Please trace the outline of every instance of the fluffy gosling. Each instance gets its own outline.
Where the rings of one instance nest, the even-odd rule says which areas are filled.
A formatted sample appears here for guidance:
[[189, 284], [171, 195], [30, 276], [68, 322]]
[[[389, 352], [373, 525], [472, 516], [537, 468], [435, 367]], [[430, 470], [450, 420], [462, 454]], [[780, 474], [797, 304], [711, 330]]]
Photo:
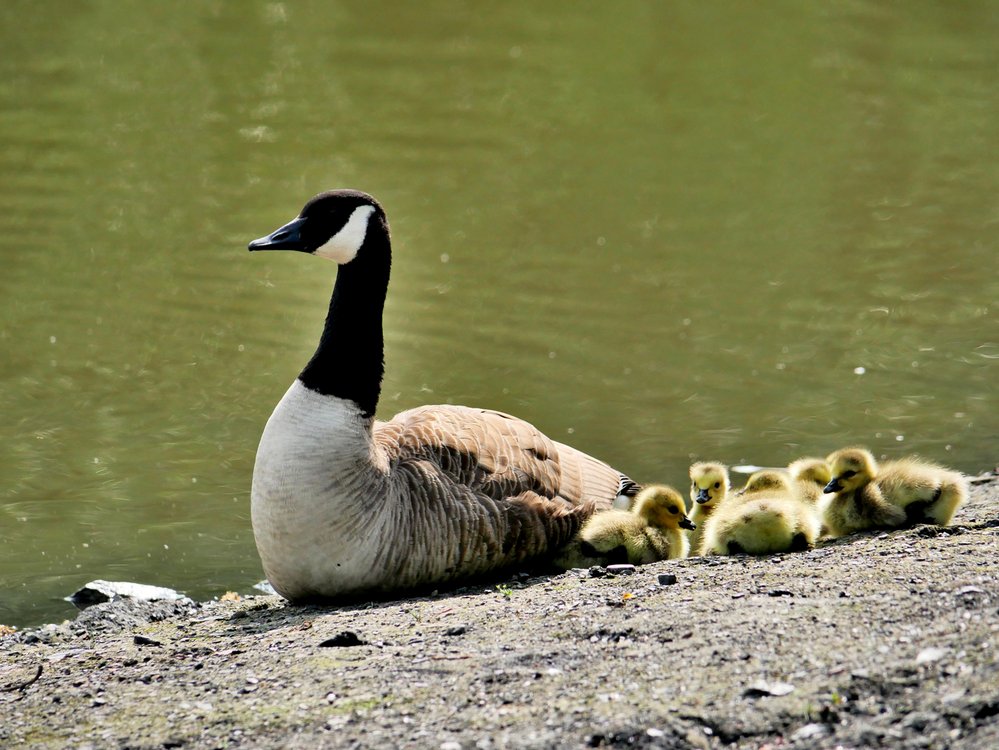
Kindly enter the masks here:
[[726, 465], [714, 462], [697, 462], [690, 466], [689, 473], [691, 481], [690, 497], [693, 504], [690, 514], [690, 519], [696, 527], [689, 535], [690, 551], [696, 554], [700, 548], [706, 523], [709, 517], [725, 500], [730, 488], [730, 478]]
[[687, 516], [683, 497], [674, 489], [665, 485], [648, 485], [638, 494], [630, 511], [612, 509], [596, 513], [588, 520], [574, 540], [564, 547], [555, 560], [555, 564], [565, 569], [622, 563], [638, 565], [669, 559], [686, 557], [689, 552], [689, 542], [683, 529], [693, 530], [694, 525]]
[[780, 470], [763, 470], [752, 475], [740, 492], [741, 502], [727, 505], [710, 518], [702, 540], [701, 554], [734, 554], [745, 553], [759, 555], [780, 552], [805, 550], [812, 546], [819, 533], [820, 525], [817, 513], [805, 503], [798, 500], [789, 475]]
[[[934, 463], [914, 457], [885, 462], [879, 466], [873, 455], [864, 448], [848, 448], [836, 452], [828, 458], [834, 475], [825, 490], [838, 495], [864, 485], [876, 487], [882, 499], [904, 512], [904, 521], [893, 523], [892, 526], [926, 523], [945, 525], [949, 523], [958, 507], [966, 501], [968, 494], [967, 480], [963, 475]], [[892, 514], [897, 521], [898, 515]]]
[[864, 449], [848, 448], [834, 452], [827, 458], [833, 477], [823, 490], [827, 493], [833, 493], [823, 498], [820, 508], [824, 525], [830, 536], [838, 537], [870, 529], [902, 527], [908, 524], [906, 512], [900, 507], [886, 500], [880, 488], [875, 482], [877, 467], [870, 453]]
[[816, 508], [824, 492], [824, 488], [832, 479], [831, 468], [826, 460], [819, 458], [805, 457], [792, 462], [787, 468], [799, 497], [798, 498]]

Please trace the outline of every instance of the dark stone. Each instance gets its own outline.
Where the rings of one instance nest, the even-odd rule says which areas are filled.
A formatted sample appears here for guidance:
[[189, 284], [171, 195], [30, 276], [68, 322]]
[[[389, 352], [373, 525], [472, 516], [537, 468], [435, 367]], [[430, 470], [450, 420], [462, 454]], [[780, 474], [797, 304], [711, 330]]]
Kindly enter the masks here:
[[659, 584], [664, 586], [673, 585], [677, 584], [677, 576], [674, 574], [658, 574], [658, 580]]
[[162, 646], [161, 642], [155, 640], [144, 636], [138, 635], [133, 636], [133, 641], [135, 645], [146, 646]]
[[182, 594], [167, 588], [129, 582], [119, 582], [99, 580], [93, 580], [66, 598], [81, 609], [97, 604], [124, 598], [140, 601], [177, 601], [185, 598]]
[[626, 564], [616, 564], [608, 565], [606, 569], [607, 573], [611, 575], [629, 575], [636, 572], [636, 566], [624, 563]]
[[335, 636], [320, 643], [318, 647], [350, 647], [367, 645], [367, 642], [359, 638], [356, 633], [349, 631], [343, 631]]

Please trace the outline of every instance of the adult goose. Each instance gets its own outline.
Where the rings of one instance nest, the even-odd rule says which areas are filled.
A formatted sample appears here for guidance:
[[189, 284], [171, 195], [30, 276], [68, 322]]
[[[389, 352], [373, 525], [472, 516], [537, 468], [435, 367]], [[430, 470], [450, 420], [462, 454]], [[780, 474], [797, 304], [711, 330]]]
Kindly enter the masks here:
[[448, 405], [425, 406], [402, 412], [386, 423], [374, 420], [384, 370], [382, 316], [391, 265], [390, 229], [382, 206], [371, 196], [355, 190], [336, 190], [314, 196], [293, 221], [248, 245], [250, 250], [296, 250], [333, 260], [339, 265], [325, 326], [315, 353], [273, 411], [262, 434], [253, 471], [251, 510], [255, 541], [268, 580], [287, 599], [352, 598], [404, 591], [471, 578], [549, 559], [572, 538], [595, 510], [609, 508], [619, 495], [634, 495], [638, 486], [605, 463], [552, 440], [525, 421], [497, 411]]

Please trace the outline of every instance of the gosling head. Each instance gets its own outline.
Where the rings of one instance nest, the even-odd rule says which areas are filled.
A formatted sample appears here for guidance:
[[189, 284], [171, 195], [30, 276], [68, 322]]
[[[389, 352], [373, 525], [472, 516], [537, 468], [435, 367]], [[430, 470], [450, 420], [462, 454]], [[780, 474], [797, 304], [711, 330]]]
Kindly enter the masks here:
[[728, 491], [730, 482], [727, 468], [720, 463], [708, 462], [697, 462], [690, 467], [689, 474], [691, 481], [690, 498], [697, 504], [707, 508], [711, 508], [724, 498]]
[[742, 494], [760, 492], [791, 492], [790, 476], [783, 471], [777, 470], [765, 469], [754, 473], [748, 479], [745, 486], [739, 493]]
[[824, 488], [824, 493], [844, 492], [850, 492], [872, 481], [877, 471], [877, 465], [873, 456], [868, 450], [861, 448], [848, 448], [834, 452], [827, 459], [832, 475], [831, 479]]
[[387, 238], [388, 230], [383, 209], [374, 198], [360, 191], [342, 189], [319, 194], [306, 203], [298, 217], [266, 236], [252, 241], [248, 246], [248, 250], [297, 250], [332, 260], [342, 265], [349, 263], [356, 257], [368, 236], [369, 224], [377, 224]]
[[789, 465], [788, 470], [793, 479], [812, 482], [820, 486], [825, 486], [832, 478], [831, 468], [825, 459], [808, 457], [796, 460]]
[[642, 518], [651, 526], [693, 530], [697, 526], [687, 517], [685, 503], [681, 494], [671, 487], [664, 485], [648, 485], [636, 497], [632, 512]]

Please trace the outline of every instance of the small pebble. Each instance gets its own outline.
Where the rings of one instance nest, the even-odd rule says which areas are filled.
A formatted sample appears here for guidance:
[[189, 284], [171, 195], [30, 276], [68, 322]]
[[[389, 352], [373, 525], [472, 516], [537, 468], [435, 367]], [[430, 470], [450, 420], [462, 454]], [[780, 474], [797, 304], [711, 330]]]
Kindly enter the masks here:
[[606, 567], [607, 573], [611, 575], [629, 575], [636, 572], [636, 566], [629, 564], [613, 564]]
[[359, 638], [356, 633], [349, 631], [344, 631], [331, 638], [317, 644], [321, 647], [352, 647], [356, 646], [367, 645], [367, 642]]
[[781, 682], [769, 682], [759, 681], [749, 686], [743, 693], [743, 697], [777, 697], [787, 695], [794, 691], [794, 686], [790, 684]]
[[673, 585], [677, 584], [677, 576], [674, 574], [658, 574], [658, 580], [659, 584], [664, 586]]
[[944, 649], [933, 647], [932, 647], [921, 650], [916, 658], [916, 664], [918, 665], [930, 663], [941, 660], [946, 655], [946, 651]]
[[955, 595], [959, 596], [963, 596], [971, 594], [980, 594], [985, 593], [984, 589], [973, 585], [969, 585], [961, 588], [956, 591]]
[[828, 734], [828, 729], [823, 725], [819, 723], [809, 723], [799, 728], [792, 734], [790, 739], [794, 742], [809, 740], [813, 740], [821, 738]]

